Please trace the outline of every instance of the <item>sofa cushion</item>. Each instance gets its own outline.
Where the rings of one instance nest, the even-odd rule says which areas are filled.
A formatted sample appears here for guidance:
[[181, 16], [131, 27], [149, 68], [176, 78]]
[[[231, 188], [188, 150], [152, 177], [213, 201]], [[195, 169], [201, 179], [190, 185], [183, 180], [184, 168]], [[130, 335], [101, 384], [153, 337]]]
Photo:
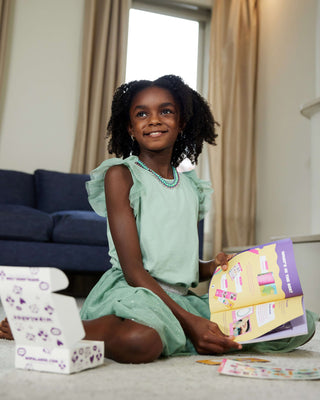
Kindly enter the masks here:
[[35, 206], [34, 181], [33, 174], [30, 174], [22, 172], [9, 170], [0, 170], [0, 204], [15, 204], [33, 207]]
[[87, 198], [87, 194], [85, 186], [85, 182], [89, 180], [89, 175], [85, 174], [78, 174], [57, 172], [38, 169], [34, 172], [35, 178], [35, 184], [37, 200], [37, 209], [50, 213], [67, 210], [92, 210]]
[[97, 215], [94, 211], [62, 211], [51, 214], [54, 222], [52, 237], [53, 242], [60, 243], [69, 243], [93, 245], [99, 245], [106, 246], [107, 242], [107, 236], [106, 219]]
[[49, 241], [51, 237], [51, 233], [53, 226], [53, 222], [51, 216], [48, 214], [26, 206], [14, 205], [0, 204], [0, 238], [3, 239], [35, 241]]

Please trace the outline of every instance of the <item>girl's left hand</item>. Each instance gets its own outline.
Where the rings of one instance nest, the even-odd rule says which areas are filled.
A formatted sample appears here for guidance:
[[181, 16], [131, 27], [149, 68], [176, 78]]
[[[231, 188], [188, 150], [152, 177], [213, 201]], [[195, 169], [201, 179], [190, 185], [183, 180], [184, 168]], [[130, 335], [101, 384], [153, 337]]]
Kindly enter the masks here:
[[219, 252], [213, 261], [212, 266], [213, 264], [213, 270], [212, 274], [213, 274], [218, 266], [222, 266], [221, 267], [225, 272], [228, 268], [228, 262], [237, 254], [226, 254], [223, 252]]

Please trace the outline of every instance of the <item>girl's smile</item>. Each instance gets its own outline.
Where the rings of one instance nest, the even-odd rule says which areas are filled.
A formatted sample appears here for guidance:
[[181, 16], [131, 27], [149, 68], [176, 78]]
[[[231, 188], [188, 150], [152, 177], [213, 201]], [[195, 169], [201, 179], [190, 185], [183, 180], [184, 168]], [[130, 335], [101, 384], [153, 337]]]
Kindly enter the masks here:
[[154, 131], [156, 132], [145, 133], [144, 136], [158, 137], [165, 133], [165, 131]]

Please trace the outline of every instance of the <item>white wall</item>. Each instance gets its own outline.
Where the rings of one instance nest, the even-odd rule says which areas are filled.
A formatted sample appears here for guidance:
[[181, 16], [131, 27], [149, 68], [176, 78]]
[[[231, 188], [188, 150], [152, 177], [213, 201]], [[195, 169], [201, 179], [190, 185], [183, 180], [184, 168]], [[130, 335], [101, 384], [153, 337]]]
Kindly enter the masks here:
[[312, 207], [311, 205], [312, 213], [312, 233], [320, 233], [320, 206], [319, 208], [320, 200], [320, 159], [319, 155], [320, 145], [320, 109], [319, 105], [320, 93], [320, 0], [318, 0], [317, 21], [316, 46], [316, 91], [315, 95], [318, 100], [318, 108], [316, 113], [311, 116], [311, 145], [312, 149], [311, 153], [312, 187]]
[[317, 0], [260, 0], [259, 72], [258, 77], [257, 112], [256, 124], [257, 142], [257, 243], [269, 241], [270, 237], [280, 235], [291, 236], [311, 233], [311, 200], [310, 196], [311, 182], [310, 160], [311, 148], [311, 128], [310, 121], [303, 117], [299, 111], [301, 104], [315, 97], [316, 84], [315, 79], [315, 60], [316, 50], [315, 46], [317, 17]]
[[84, 0], [16, 0], [15, 5], [11, 46], [4, 107], [0, 124], [0, 168], [32, 172], [38, 168], [48, 169], [68, 172], [70, 168], [72, 151], [76, 126], [77, 110], [80, 87], [82, 27], [83, 18]]

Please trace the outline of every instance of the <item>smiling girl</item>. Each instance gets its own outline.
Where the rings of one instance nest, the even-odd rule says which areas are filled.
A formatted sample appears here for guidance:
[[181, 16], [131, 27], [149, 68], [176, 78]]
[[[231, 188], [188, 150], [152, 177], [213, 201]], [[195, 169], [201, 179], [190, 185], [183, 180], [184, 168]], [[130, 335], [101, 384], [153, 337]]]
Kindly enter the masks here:
[[199, 280], [209, 279], [218, 265], [226, 267], [229, 257], [221, 253], [213, 261], [203, 262], [198, 259], [199, 250], [197, 224], [203, 217], [208, 207], [212, 190], [209, 184], [198, 179], [194, 171], [179, 174], [176, 168], [187, 156], [192, 162], [196, 162], [204, 141], [214, 144], [216, 136], [214, 129], [215, 123], [209, 108], [204, 99], [175, 76], [165, 76], [155, 81], [135, 81], [121, 86], [114, 95], [111, 118], [108, 125], [109, 151], [121, 157], [105, 161], [92, 173], [88, 189], [90, 203], [97, 213], [108, 217], [108, 235], [112, 268], [107, 271], [89, 295], [81, 311], [87, 338], [105, 340], [106, 356], [122, 362], [147, 362], [156, 359], [161, 355], [200, 353], [218, 353], [242, 347], [229, 337], [222, 334], [215, 323], [209, 321], [209, 312], [207, 296], [201, 298], [188, 291], [190, 286], [197, 286]]

